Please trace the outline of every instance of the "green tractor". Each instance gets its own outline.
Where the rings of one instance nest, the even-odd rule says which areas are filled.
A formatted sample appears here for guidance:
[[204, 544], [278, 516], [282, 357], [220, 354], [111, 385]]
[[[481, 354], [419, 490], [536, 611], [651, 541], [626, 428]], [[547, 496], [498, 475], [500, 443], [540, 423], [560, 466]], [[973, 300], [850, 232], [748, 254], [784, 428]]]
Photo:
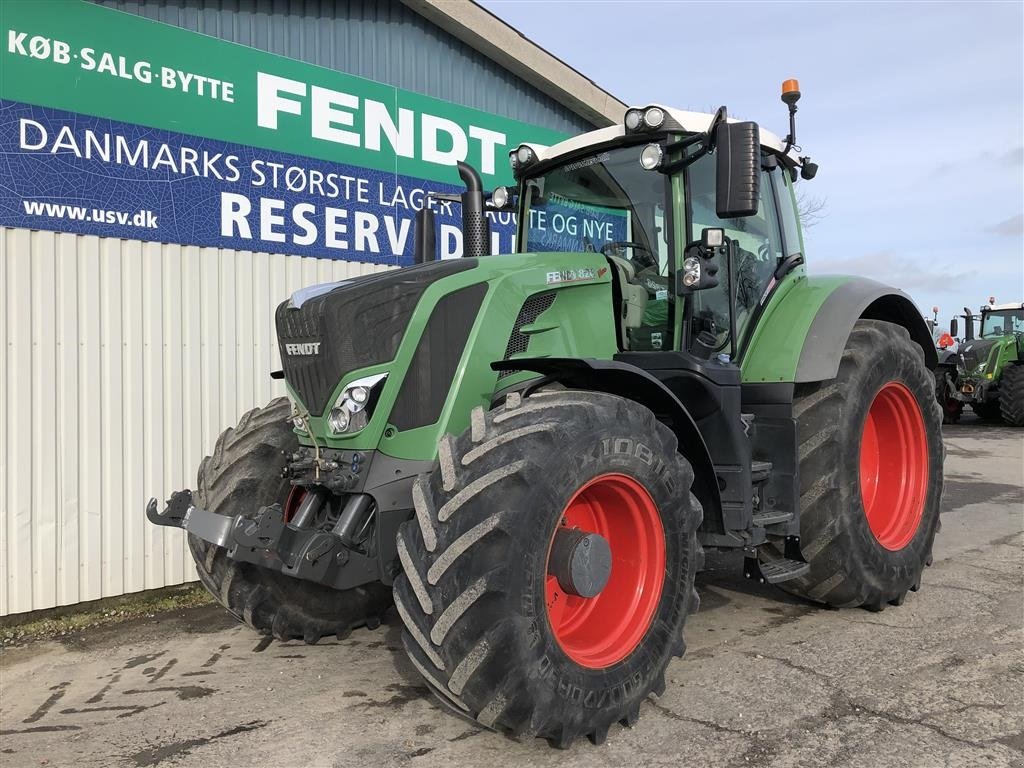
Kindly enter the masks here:
[[[174, 492], [163, 510], [150, 500], [149, 520], [186, 529], [200, 578], [227, 610], [260, 633], [310, 643], [364, 625], [374, 628], [394, 603], [409, 658], [443, 706], [488, 728], [566, 747], [582, 734], [600, 744], [614, 724], [635, 725], [647, 695], [664, 693], [667, 663], [684, 653], [684, 624], [700, 603], [693, 582], [708, 549], [743, 551], [745, 576], [826, 606], [883, 610], [918, 589], [938, 529], [944, 453], [934, 385], [935, 349], [921, 314], [906, 294], [873, 280], [808, 275], [793, 188], [798, 174], [809, 180], [818, 169], [807, 157], [793, 158], [797, 85], [788, 80], [782, 95], [790, 110], [790, 134], [783, 142], [754, 123], [654, 106], [627, 110], [622, 123], [546, 148], [522, 144], [509, 155], [518, 186], [485, 196], [473, 168], [459, 164], [465, 258], [434, 262], [433, 215], [425, 208], [417, 220], [418, 266], [300, 290], [277, 308], [276, 321], [288, 397], [251, 412], [221, 436], [198, 470], [198, 490]], [[515, 253], [488, 256], [488, 209], [515, 209], [519, 226]]]
[[[962, 403], [968, 403], [979, 417], [989, 420], [1001, 420], [1012, 426], [1024, 426], [1024, 302], [997, 304], [991, 297], [988, 305], [981, 306], [980, 317], [974, 315], [969, 308], [964, 307], [965, 337], [958, 351], [959, 362], [954, 384], [953, 396]], [[978, 336], [974, 332], [974, 322], [980, 321]]]

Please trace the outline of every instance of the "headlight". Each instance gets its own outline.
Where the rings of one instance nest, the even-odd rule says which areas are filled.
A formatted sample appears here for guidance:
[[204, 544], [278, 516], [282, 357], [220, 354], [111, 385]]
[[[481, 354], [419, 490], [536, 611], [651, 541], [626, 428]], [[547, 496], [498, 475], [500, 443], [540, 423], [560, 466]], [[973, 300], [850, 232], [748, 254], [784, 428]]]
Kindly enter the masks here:
[[337, 435], [351, 434], [364, 428], [368, 423], [381, 390], [387, 377], [387, 372], [362, 378], [352, 382], [343, 389], [327, 418], [327, 425], [330, 431]]
[[355, 386], [348, 390], [350, 399], [352, 400], [355, 405], [362, 406], [367, 402], [369, 395], [369, 390], [364, 386]]
[[661, 126], [665, 119], [665, 111], [658, 107], [649, 107], [644, 113], [644, 121], [649, 128], [655, 129]]
[[509, 203], [510, 195], [508, 188], [504, 186], [499, 186], [494, 189], [491, 196], [491, 202], [494, 207], [502, 209]]
[[350, 422], [349, 412], [342, 407], [331, 409], [328, 419], [328, 425], [332, 432], [339, 433], [347, 432]]
[[625, 113], [624, 122], [625, 128], [630, 131], [635, 130], [640, 127], [643, 113], [638, 109], [630, 109]]
[[532, 162], [534, 155], [533, 151], [529, 146], [521, 145], [516, 151], [516, 157], [519, 164], [522, 165]]
[[699, 259], [691, 257], [685, 260], [683, 266], [684, 270], [683, 279], [683, 285], [688, 288], [692, 288], [700, 282], [701, 274], [701, 268]]
[[640, 155], [640, 163], [643, 168], [647, 170], [655, 170], [661, 166], [664, 158], [664, 149], [658, 144], [651, 143], [645, 146]]

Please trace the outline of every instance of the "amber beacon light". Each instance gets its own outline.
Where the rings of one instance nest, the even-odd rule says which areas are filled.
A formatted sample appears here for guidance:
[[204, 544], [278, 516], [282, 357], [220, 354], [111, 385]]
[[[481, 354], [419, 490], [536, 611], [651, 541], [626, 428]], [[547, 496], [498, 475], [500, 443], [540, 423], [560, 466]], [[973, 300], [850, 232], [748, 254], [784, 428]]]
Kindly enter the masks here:
[[801, 95], [799, 88], [799, 82], [795, 79], [788, 79], [783, 82], [781, 95], [782, 101], [788, 105], [794, 105], [799, 99]]

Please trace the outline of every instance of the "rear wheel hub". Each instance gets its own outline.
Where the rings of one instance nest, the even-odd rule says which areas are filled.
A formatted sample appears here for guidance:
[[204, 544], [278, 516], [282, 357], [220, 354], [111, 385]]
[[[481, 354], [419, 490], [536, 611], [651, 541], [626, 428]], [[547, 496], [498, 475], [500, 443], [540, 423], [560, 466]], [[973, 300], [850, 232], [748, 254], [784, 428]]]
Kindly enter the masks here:
[[883, 386], [873, 400], [866, 417], [862, 434], [860, 456], [860, 487], [863, 506], [869, 526], [879, 544], [892, 551], [899, 551], [912, 540], [918, 529], [923, 515], [928, 485], [929, 461], [926, 430], [921, 410], [913, 393], [904, 384], [893, 381]]

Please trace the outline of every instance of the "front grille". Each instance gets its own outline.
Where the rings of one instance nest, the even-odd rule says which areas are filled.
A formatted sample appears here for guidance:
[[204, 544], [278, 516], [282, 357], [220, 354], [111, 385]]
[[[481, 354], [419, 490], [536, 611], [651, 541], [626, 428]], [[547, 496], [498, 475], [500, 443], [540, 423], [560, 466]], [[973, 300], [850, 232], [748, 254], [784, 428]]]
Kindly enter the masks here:
[[969, 374], [975, 371], [979, 364], [988, 360], [991, 353], [992, 347], [996, 344], [996, 340], [975, 340], [961, 345], [960, 352], [965, 371]]
[[400, 432], [437, 422], [452, 385], [453, 379], [487, 289], [487, 283], [479, 283], [455, 291], [443, 297], [434, 308], [416, 348], [389, 420]]
[[434, 281], [476, 266], [476, 259], [460, 259], [421, 265], [351, 280], [324, 294], [309, 299], [297, 309], [288, 300], [279, 306], [275, 315], [284, 376], [311, 414], [319, 415], [323, 413], [332, 392], [344, 376], [351, 371], [391, 360], [396, 354], [412, 314], [423, 292]]
[[964, 367], [967, 372], [972, 372], [977, 367], [980, 362], [980, 359], [977, 353], [973, 350], [962, 353], [963, 363], [964, 361]]
[[[526, 300], [520, 310], [507, 343], [504, 359], [509, 359], [514, 356], [528, 352], [530, 337], [519, 330], [524, 326], [534, 323], [541, 314], [552, 306], [556, 294], [551, 292], [532, 295]], [[517, 370], [506, 370], [499, 373], [498, 379], [520, 372]]]

